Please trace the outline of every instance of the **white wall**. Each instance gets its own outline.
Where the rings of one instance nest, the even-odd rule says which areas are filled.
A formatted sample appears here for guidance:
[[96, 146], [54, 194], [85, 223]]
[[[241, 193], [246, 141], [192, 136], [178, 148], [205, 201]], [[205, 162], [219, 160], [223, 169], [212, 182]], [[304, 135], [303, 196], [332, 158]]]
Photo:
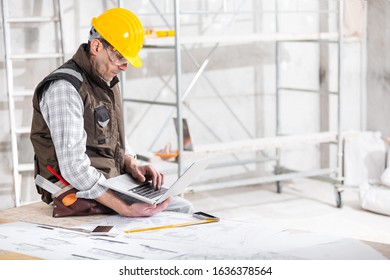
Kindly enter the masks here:
[[390, 11], [390, 1], [381, 0], [371, 2], [368, 11], [368, 23], [367, 27], [368, 31], [367, 38], [367, 122], [367, 128], [371, 130], [379, 130], [385, 138], [390, 137], [390, 127], [389, 123], [390, 115], [390, 67], [390, 19], [389, 15]]

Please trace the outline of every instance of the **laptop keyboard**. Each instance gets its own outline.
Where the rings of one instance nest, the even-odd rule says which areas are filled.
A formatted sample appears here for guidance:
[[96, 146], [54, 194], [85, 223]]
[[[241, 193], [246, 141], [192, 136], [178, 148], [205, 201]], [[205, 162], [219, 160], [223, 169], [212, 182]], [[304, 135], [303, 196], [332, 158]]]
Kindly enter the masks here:
[[168, 189], [166, 188], [161, 188], [157, 190], [152, 186], [150, 182], [149, 182], [129, 190], [130, 191], [137, 194], [151, 199], [161, 195], [165, 193]]

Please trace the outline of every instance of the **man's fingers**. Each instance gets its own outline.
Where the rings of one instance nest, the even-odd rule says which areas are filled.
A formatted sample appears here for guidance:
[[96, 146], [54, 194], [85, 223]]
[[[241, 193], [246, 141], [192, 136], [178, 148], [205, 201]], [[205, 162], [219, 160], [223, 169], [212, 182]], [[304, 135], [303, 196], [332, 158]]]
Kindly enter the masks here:
[[138, 168], [134, 168], [136, 169], [133, 169], [132, 174], [131, 174], [133, 178], [141, 182], [144, 182], [145, 181], [145, 177], [142, 173]]
[[139, 166], [133, 169], [132, 172], [132, 176], [136, 179], [141, 182], [144, 182], [145, 180], [149, 180], [152, 182], [152, 186], [156, 189], [160, 189], [162, 185], [164, 182], [164, 174], [159, 172], [149, 165], [145, 165], [143, 166]]
[[154, 215], [165, 210], [173, 199], [173, 198], [174, 197], [170, 196], [168, 198], [161, 203], [157, 205], [152, 205], [145, 203], [135, 203], [131, 204], [132, 212], [132, 217], [145, 217]]
[[153, 187], [156, 189], [160, 189], [162, 184], [162, 173], [161, 173], [157, 171], [153, 168], [150, 166], [145, 167], [147, 168], [146, 171], [152, 182]]
[[158, 185], [162, 186], [164, 183], [165, 175], [163, 173], [159, 173], [160, 177], [160, 181], [159, 182], [160, 184]]
[[156, 174], [154, 184], [155, 189], [160, 189], [163, 184], [164, 178], [164, 174], [159, 172], [156, 172]]
[[167, 208], [169, 204], [173, 199], [172, 195], [171, 197], [170, 195], [168, 198], [161, 203], [157, 205], [155, 209], [154, 210], [155, 214], [159, 212], [163, 211]]

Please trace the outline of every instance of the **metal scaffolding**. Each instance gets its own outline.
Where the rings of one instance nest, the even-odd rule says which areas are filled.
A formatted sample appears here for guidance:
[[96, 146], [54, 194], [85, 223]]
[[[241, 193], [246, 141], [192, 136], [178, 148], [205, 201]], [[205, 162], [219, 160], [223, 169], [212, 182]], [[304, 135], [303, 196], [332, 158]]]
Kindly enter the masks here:
[[[193, 187], [192, 190], [206, 190], [269, 182], [277, 182], [277, 191], [281, 193], [281, 181], [304, 177], [313, 177], [332, 182], [335, 188], [337, 206], [342, 207], [342, 163], [343, 155], [342, 146], [341, 116], [340, 112], [341, 104], [341, 93], [340, 84], [342, 69], [341, 61], [343, 46], [343, 0], [337, 1], [321, 1], [336, 3], [331, 7], [322, 5], [315, 11], [288, 11], [280, 9], [278, 5], [280, 1], [276, 0], [274, 10], [262, 11], [262, 13], [274, 14], [275, 24], [275, 30], [274, 34], [266, 33], [257, 33], [234, 36], [209, 36], [200, 34], [196, 36], [183, 36], [181, 28], [181, 17], [191, 15], [215, 15], [222, 14], [231, 16], [231, 21], [225, 25], [231, 25], [240, 13], [252, 13], [241, 9], [246, 1], [241, 1], [236, 11], [227, 9], [228, 1], [221, 1], [221, 8], [217, 11], [211, 11], [206, 9], [192, 10], [185, 10], [181, 8], [181, 1], [173, 0], [173, 12], [159, 10], [161, 9], [151, 0], [149, 2], [165, 24], [166, 28], [175, 30], [174, 40], [170, 38], [156, 38], [146, 40], [144, 49], [163, 49], [174, 50], [175, 77], [176, 81], [174, 91], [176, 95], [176, 102], [167, 102], [158, 100], [161, 91], [151, 100], [128, 98], [124, 98], [124, 102], [138, 103], [162, 106], [171, 106], [175, 109], [167, 116], [166, 125], [175, 113], [178, 120], [177, 141], [178, 157], [176, 162], [178, 167], [177, 174], [182, 174], [184, 166], [184, 158], [190, 157], [233, 154], [234, 160], [214, 167], [240, 165], [244, 166], [250, 162], [239, 160], [235, 153], [245, 151], [261, 152], [265, 159], [261, 160], [256, 159], [252, 162], [276, 161], [276, 165], [272, 176], [261, 176], [257, 178], [243, 179], [236, 181], [231, 180], [218, 183], [213, 182]], [[253, 137], [228, 103], [224, 101], [222, 97], [205, 71], [218, 47], [228, 43], [244, 43], [242, 42], [275, 43], [275, 63], [276, 67], [275, 104], [276, 119], [275, 136], [258, 138]], [[187, 109], [199, 120], [197, 113], [188, 106], [186, 100], [194, 86], [201, 77], [208, 83], [250, 139], [241, 141], [225, 142], [213, 133], [213, 129], [204, 122], [201, 122], [206, 128], [220, 143], [197, 146], [194, 152], [186, 152], [183, 148], [183, 129], [182, 124], [183, 108]], [[306, 89], [290, 87], [283, 87], [280, 83], [280, 45], [293, 43], [328, 44], [337, 44], [337, 90], [332, 92], [321, 89]], [[317, 133], [309, 133], [305, 135], [284, 135], [280, 127], [280, 106], [281, 92], [289, 91], [312, 92], [327, 96], [337, 95], [337, 131], [330, 131], [324, 130]], [[283, 167], [280, 161], [281, 148], [288, 147], [291, 142], [296, 144], [298, 140], [302, 144], [313, 143], [317, 145], [324, 144], [337, 145], [337, 162], [335, 167], [329, 166], [314, 170], [304, 171], [295, 171]], [[298, 12], [313, 13], [328, 17], [332, 14], [337, 16], [337, 32], [319, 32], [307, 34], [289, 33], [281, 33], [279, 29], [279, 20], [281, 14]], [[185, 89], [183, 87], [182, 54], [186, 54], [196, 67], [195, 73]], [[213, 44], [209, 52], [202, 62], [198, 62], [187, 47], [187, 45]], [[270, 156], [264, 153], [264, 149], [276, 149], [276, 157]], [[165, 18], [169, 15], [174, 15], [174, 26]], [[171, 76], [165, 80], [165, 86], [173, 78]], [[157, 134], [156, 139], [160, 136], [164, 127]], [[269, 142], [277, 143], [269, 146]], [[149, 112], [150, 108], [144, 112]]]
[[[153, 12], [139, 14], [140, 17], [157, 16], [167, 29], [175, 31], [174, 37], [156, 38], [148, 38], [144, 45], [144, 51], [162, 50], [173, 54], [174, 73], [161, 77], [162, 87], [151, 99], [145, 99], [124, 97], [123, 102], [130, 104], [141, 104], [149, 106], [141, 113], [146, 116], [154, 106], [171, 107], [171, 111], [163, 117], [163, 124], [152, 139], [151, 149], [175, 116], [177, 120], [177, 143], [178, 157], [174, 168], [178, 175], [182, 174], [188, 159], [205, 156], [229, 156], [230, 160], [211, 166], [216, 168], [234, 166], [239, 166], [250, 174], [249, 164], [257, 165], [272, 162], [276, 163], [273, 174], [248, 178], [231, 179], [220, 182], [216, 181], [203, 182], [192, 187], [193, 191], [233, 187], [244, 185], [272, 182], [277, 182], [277, 191], [281, 192], [281, 181], [305, 177], [314, 177], [331, 181], [335, 185], [337, 207], [342, 207], [342, 181], [343, 141], [341, 126], [341, 90], [340, 85], [342, 70], [341, 58], [343, 53], [344, 38], [343, 33], [343, 10], [344, 0], [312, 0], [313, 2], [332, 3], [332, 7], [320, 5], [314, 10], [287, 10], [278, 6], [283, 0], [275, 0], [273, 9], [257, 11], [245, 10], [245, 6], [250, 0], [234, 1], [220, 0], [218, 8], [207, 1], [195, 1], [185, 9], [181, 8], [186, 2], [175, 0], [161, 1], [166, 9], [164, 11], [152, 0], [145, 2], [139, 5], [148, 5]], [[237, 114], [232, 105], [225, 100], [223, 95], [218, 89], [213, 79], [206, 71], [218, 50], [223, 46], [242, 43], [274, 44], [275, 84], [275, 131], [271, 138], [253, 134]], [[18, 134], [29, 134], [29, 128], [18, 128], [15, 122], [14, 101], [15, 96], [12, 66], [14, 60], [28, 60], [40, 58], [55, 58], [59, 64], [63, 61], [63, 54], [60, 0], [53, 1], [54, 15], [47, 19], [29, 18], [10, 19], [7, 14], [7, 0], [1, 0], [2, 5], [6, 60], [7, 84], [10, 112], [13, 171], [15, 186], [15, 199], [17, 207], [21, 202], [21, 172], [33, 170], [33, 164], [19, 165], [20, 154], [18, 150]], [[280, 49], [283, 44], [293, 44], [302, 43], [324, 45], [337, 44], [337, 90], [331, 91], [327, 88], [313, 89], [288, 87], [281, 84]], [[319, 132], [300, 135], [285, 135], [281, 128], [280, 103], [283, 92], [315, 92], [327, 99], [330, 95], [337, 97], [337, 131], [329, 131], [325, 124]], [[200, 114], [190, 106], [188, 100], [196, 85], [201, 80], [206, 83], [247, 139], [238, 141], [226, 141], [214, 131], [213, 127], [201, 118]], [[58, 41], [56, 53], [43, 55], [31, 54], [16, 55], [11, 53], [10, 38], [10, 29], [12, 24], [24, 22], [38, 24], [42, 21], [56, 23]], [[197, 36], [188, 36], [182, 32], [187, 23], [183, 23], [183, 18], [196, 17], [200, 21], [205, 14], [212, 21], [221, 15], [228, 17], [224, 24], [229, 28], [239, 20], [240, 14], [255, 18], [259, 15], [271, 15], [274, 19], [274, 33], [257, 32], [231, 35], [210, 35], [204, 34], [210, 28], [209, 23], [202, 23]], [[335, 166], [323, 166], [319, 169], [300, 171], [284, 168], [281, 161], [282, 148], [303, 145], [336, 145], [337, 161]], [[279, 24], [281, 15], [294, 13], [317, 14], [325, 18], [334, 15], [337, 19], [337, 27], [335, 32], [323, 31], [308, 33], [282, 33]], [[184, 110], [188, 111], [218, 143], [196, 146], [193, 152], [184, 151], [183, 128]], [[183, 55], [191, 62], [194, 68], [189, 81], [184, 82]], [[195, 48], [206, 44], [210, 46], [202, 60], [191, 54]], [[160, 96], [164, 93], [163, 87], [174, 93], [175, 97], [173, 101], [160, 100]], [[255, 158], [241, 159], [237, 154], [244, 151], [256, 153]], [[121, 78], [122, 93], [126, 92], [125, 74]], [[121, 1], [117, 1], [118, 6], [127, 6]], [[33, 91], [20, 95], [32, 96]], [[135, 124], [136, 128], [141, 126], [140, 121]], [[325, 150], [324, 157], [329, 156]], [[170, 85], [175, 78], [174, 86]]]
[[[21, 196], [22, 190], [22, 182], [23, 176], [32, 178], [31, 174], [34, 169], [33, 157], [26, 161], [24, 154], [19, 151], [22, 148], [27, 151], [28, 146], [32, 152], [32, 146], [30, 141], [22, 141], [24, 137], [29, 136], [30, 130], [30, 123], [24, 123], [23, 116], [18, 118], [17, 113], [16, 103], [21, 100], [23, 101], [25, 97], [32, 97], [34, 89], [20, 90], [15, 83], [15, 66], [19, 62], [24, 62], [26, 66], [28, 61], [56, 60], [58, 66], [62, 63], [64, 58], [62, 37], [61, 14], [60, 0], [56, 0], [52, 1], [53, 14], [49, 16], [40, 16], [42, 6], [42, 2], [38, 1], [34, 1], [31, 15], [27, 16], [12, 16], [10, 7], [11, 1], [7, 0], [2, 0], [1, 5], [3, 25], [5, 58], [7, 83], [8, 104], [10, 124], [10, 135], [12, 151], [12, 167], [14, 186], [14, 197], [16, 206], [23, 204]], [[11, 43], [16, 41], [13, 37], [14, 28], [22, 28], [26, 30], [25, 34], [26, 38], [34, 29], [36, 30], [44, 24], [48, 24], [53, 25], [53, 30], [55, 42], [53, 51], [49, 53], [34, 52], [36, 50], [31, 50], [27, 47], [23, 53], [15, 53], [15, 46]], [[31, 100], [30, 98], [27, 103], [30, 104]], [[29, 117], [24, 119], [28, 121]]]

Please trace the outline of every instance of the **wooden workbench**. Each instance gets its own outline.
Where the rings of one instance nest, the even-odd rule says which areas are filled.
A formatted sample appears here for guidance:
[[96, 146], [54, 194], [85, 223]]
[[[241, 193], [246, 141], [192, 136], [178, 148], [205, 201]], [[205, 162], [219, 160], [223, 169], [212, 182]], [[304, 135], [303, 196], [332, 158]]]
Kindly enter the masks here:
[[[76, 227], [80, 225], [107, 217], [107, 215], [84, 216], [78, 217], [54, 218], [52, 216], [52, 207], [42, 202], [39, 202], [19, 207], [0, 211], [0, 223], [6, 223], [15, 221], [19, 221], [33, 223], [62, 227]], [[390, 259], [390, 245], [372, 242], [364, 241], [363, 242], [380, 253], [386, 258]], [[0, 249], [0, 259], [39, 259], [30, 256], [7, 251]]]

